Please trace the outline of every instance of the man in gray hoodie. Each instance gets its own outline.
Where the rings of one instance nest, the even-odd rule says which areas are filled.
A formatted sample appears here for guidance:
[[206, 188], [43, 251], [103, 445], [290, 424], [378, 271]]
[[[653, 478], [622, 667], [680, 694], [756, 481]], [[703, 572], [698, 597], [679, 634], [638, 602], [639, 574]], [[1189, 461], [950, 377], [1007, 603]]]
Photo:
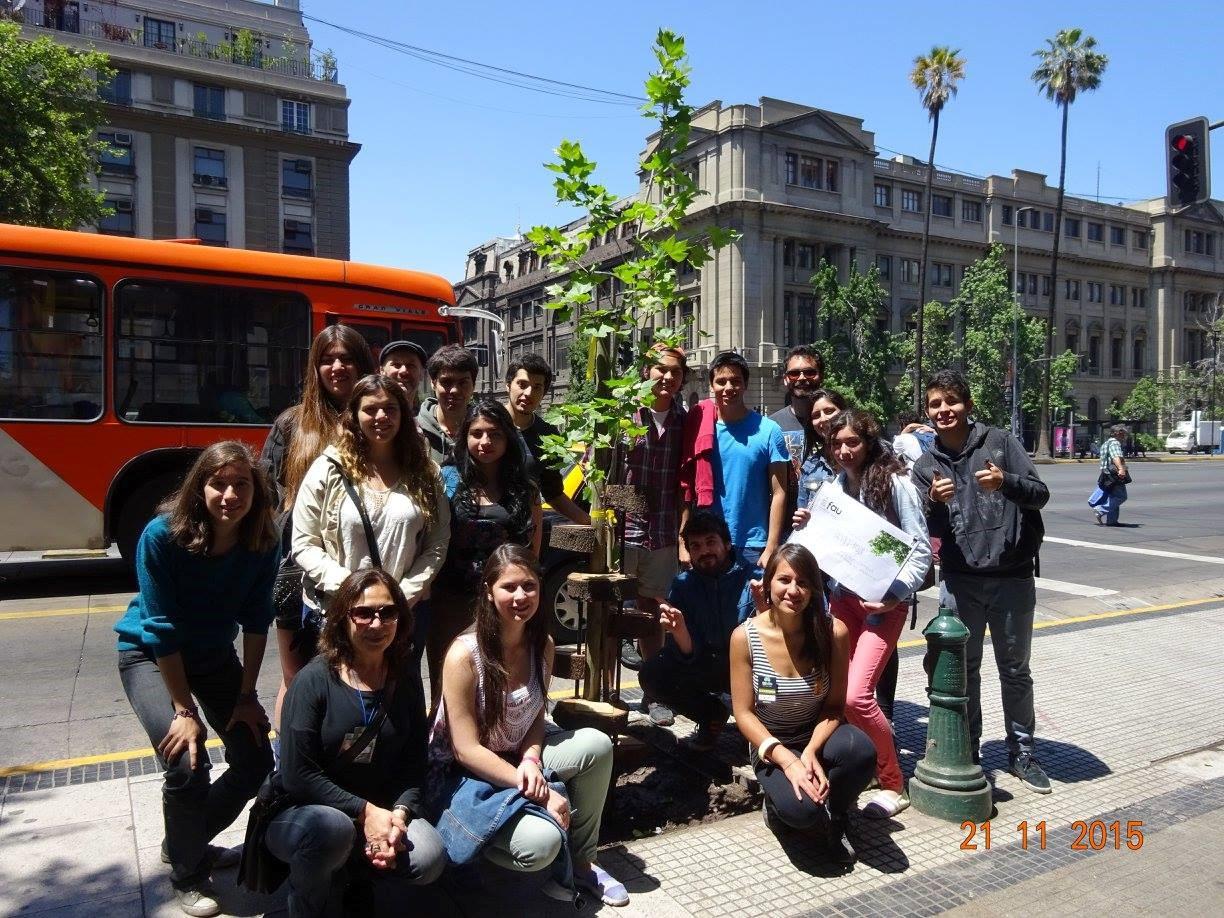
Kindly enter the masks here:
[[927, 496], [929, 534], [942, 539], [940, 558], [942, 580], [941, 601], [957, 612], [971, 633], [966, 651], [969, 725], [974, 761], [980, 761], [979, 746], [982, 729], [980, 673], [985, 628], [989, 625], [1000, 678], [1011, 773], [1037, 793], [1051, 793], [1050, 781], [1033, 755], [1035, 722], [1033, 684], [1029, 664], [1035, 605], [1035, 560], [1045, 533], [1040, 510], [1048, 502], [1049, 492], [1023, 448], [1008, 432], [968, 419], [974, 408], [967, 381], [955, 371], [941, 370], [926, 385], [926, 412], [936, 431], [934, 447], [919, 458], [911, 474], [916, 488]]
[[454, 438], [465, 420], [468, 406], [474, 391], [479, 364], [472, 352], [459, 345], [447, 345], [438, 349], [428, 360], [426, 368], [435, 395], [422, 404], [416, 419], [418, 428], [427, 441], [433, 459], [440, 467], [453, 457]]

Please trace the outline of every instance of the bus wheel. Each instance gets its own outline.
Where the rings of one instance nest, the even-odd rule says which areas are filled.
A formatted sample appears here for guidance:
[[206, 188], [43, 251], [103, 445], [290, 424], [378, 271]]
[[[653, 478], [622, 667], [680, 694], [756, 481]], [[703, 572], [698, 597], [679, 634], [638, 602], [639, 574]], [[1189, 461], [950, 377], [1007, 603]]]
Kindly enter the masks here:
[[121, 555], [130, 565], [135, 566], [137, 545], [144, 528], [153, 517], [158, 504], [182, 482], [183, 472], [165, 472], [152, 479], [133, 493], [126, 501], [119, 513], [116, 534], [116, 540]]

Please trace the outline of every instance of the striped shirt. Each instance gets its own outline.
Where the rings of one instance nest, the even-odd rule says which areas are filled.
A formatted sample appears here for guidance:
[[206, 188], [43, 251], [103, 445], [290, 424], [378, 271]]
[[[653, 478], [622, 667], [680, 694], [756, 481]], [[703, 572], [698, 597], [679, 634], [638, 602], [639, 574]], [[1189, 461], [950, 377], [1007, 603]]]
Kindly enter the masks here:
[[648, 430], [629, 445], [624, 483], [638, 486], [646, 495], [650, 510], [644, 515], [626, 514], [625, 544], [651, 551], [676, 545], [678, 540], [679, 518], [678, 493], [682, 435], [686, 413], [677, 399], [673, 399], [661, 433], [656, 428], [650, 411], [644, 408], [638, 410], [637, 421]]
[[[819, 719], [824, 702], [829, 690], [829, 677], [827, 672], [814, 670], [806, 676], [785, 677], [778, 674], [769, 659], [755, 619], [749, 619], [744, 623], [749, 643], [754, 697], [754, 711], [758, 719], [769, 733], [788, 747], [806, 745]], [[752, 759], [756, 763], [756, 750], [752, 749]]]

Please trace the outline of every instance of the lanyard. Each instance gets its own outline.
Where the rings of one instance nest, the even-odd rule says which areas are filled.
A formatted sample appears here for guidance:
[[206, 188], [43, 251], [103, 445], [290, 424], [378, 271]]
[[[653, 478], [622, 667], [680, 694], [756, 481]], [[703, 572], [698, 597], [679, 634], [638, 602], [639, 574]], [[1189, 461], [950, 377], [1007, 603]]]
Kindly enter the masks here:
[[361, 691], [354, 689], [361, 711], [363, 727], [368, 727], [374, 717], [377, 713], [381, 705], [381, 698], [374, 698], [371, 706], [367, 708], [366, 701]]

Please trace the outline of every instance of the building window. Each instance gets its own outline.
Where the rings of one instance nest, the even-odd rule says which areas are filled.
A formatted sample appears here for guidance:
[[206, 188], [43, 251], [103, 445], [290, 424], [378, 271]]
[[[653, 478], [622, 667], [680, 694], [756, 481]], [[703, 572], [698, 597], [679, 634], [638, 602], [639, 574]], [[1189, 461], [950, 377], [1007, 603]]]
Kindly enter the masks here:
[[223, 87], [201, 84], [194, 84], [194, 116], [215, 120], [226, 120], [225, 91]]
[[1002, 223], [1009, 226], [1013, 224], [1013, 207], [1010, 205], [1002, 205]]
[[796, 252], [796, 266], [801, 269], [815, 269], [816, 265], [816, 247], [811, 244], [798, 244]]
[[308, 159], [284, 159], [282, 163], [282, 195], [287, 197], [310, 198], [312, 194], [312, 161]]
[[1091, 375], [1099, 375], [1101, 366], [1101, 340], [1099, 334], [1090, 334], [1088, 345], [1088, 370]]
[[1101, 283], [1088, 281], [1087, 284], [1087, 296], [1088, 302], [1099, 303], [1103, 302], [1103, 287]]
[[826, 160], [825, 165], [825, 190], [836, 193], [839, 189], [839, 163], [834, 160]]
[[884, 184], [875, 184], [874, 189], [874, 202], [877, 207], [892, 207], [892, 201], [891, 186]]
[[176, 50], [176, 24], [171, 21], [160, 20], [146, 16], [144, 20], [144, 38], [143, 43], [145, 47], [151, 47], [163, 50]]
[[1081, 234], [1081, 220], [1073, 218], [1065, 218], [1065, 233], [1068, 238], [1079, 238]]
[[1028, 277], [1028, 293], [1033, 296], [1037, 296], [1038, 276], [1034, 274], [1030, 274]]
[[1068, 279], [1065, 282], [1065, 298], [1069, 300], [1080, 301], [1080, 281]]
[[943, 217], [952, 217], [952, 210], [953, 200], [951, 196], [932, 194], [932, 215]]
[[98, 223], [98, 230], [101, 234], [124, 236], [135, 236], [133, 206], [130, 199], [122, 198], [106, 198], [103, 205], [113, 212], [101, 218]]
[[196, 146], [194, 150], [193, 182], [198, 185], [217, 187], [223, 188], [227, 186], [225, 155], [223, 150]]
[[281, 100], [281, 121], [283, 130], [298, 133], [310, 133], [310, 103], [288, 100]]
[[1112, 375], [1117, 376], [1121, 376], [1124, 368], [1123, 361], [1123, 339], [1120, 337], [1112, 337], [1110, 348], [1110, 366]]
[[126, 69], [118, 69], [110, 80], [99, 85], [99, 95], [102, 100], [112, 104], [128, 106], [132, 105], [132, 92], [131, 88], [132, 72]]
[[1190, 253], [1214, 256], [1214, 234], [1209, 232], [1185, 230], [1185, 252]]
[[949, 264], [933, 263], [931, 267], [932, 286], [939, 287], [951, 287], [953, 283], [953, 266]]
[[1145, 230], [1135, 230], [1132, 235], [1134, 248], [1141, 250], [1148, 250], [1148, 232]]
[[1110, 285], [1110, 304], [1125, 306], [1126, 302], [1126, 288], [1122, 285]]
[[[1041, 212], [1042, 223], [1041, 226], [1042, 230], [1046, 232], [1053, 232], [1054, 228], [1054, 214], [1051, 212]], [[1034, 228], [1036, 228], [1036, 219], [1037, 215], [1035, 212], [1034, 217]]]
[[1043, 274], [1041, 284], [1041, 295], [1048, 298], [1051, 294], [1051, 276]]
[[901, 280], [906, 283], [918, 283], [919, 263], [917, 259], [908, 259], [904, 258], [900, 260], [901, 276]]
[[889, 256], [885, 255], [877, 255], [875, 263], [880, 280], [889, 280], [891, 276], [891, 260]]
[[922, 204], [922, 193], [918, 191], [906, 189], [902, 189], [901, 196], [901, 210], [916, 213], [921, 212]]
[[962, 201], [962, 220], [965, 222], [982, 223], [982, 204], [978, 201]]
[[789, 267], [794, 267], [795, 247], [795, 241], [788, 239], [783, 242], [783, 265]]
[[1110, 241], [1111, 245], [1125, 246], [1126, 242], [1126, 228], [1121, 226], [1110, 225]]
[[225, 246], [227, 241], [226, 234], [226, 212], [202, 207], [197, 207], [195, 211], [195, 224], [194, 235], [205, 244], [219, 246]]
[[132, 147], [132, 135], [125, 132], [98, 132], [97, 139], [108, 146], [99, 153], [98, 161], [101, 171], [105, 173], [134, 174], [134, 165]]
[[1186, 311], [1192, 312], [1197, 311], [1198, 305], [1198, 297], [1196, 293], [1186, 291], [1183, 295], [1183, 306]]
[[800, 156], [800, 183], [802, 187], [813, 189], [821, 189], [821, 169], [822, 163], [819, 158], [808, 156]]
[[1078, 353], [1078, 333], [1069, 331], [1066, 334], [1066, 350], [1070, 351], [1073, 353]]
[[785, 155], [785, 164], [786, 184], [793, 185], [798, 184], [798, 154], [788, 152]]
[[1087, 222], [1087, 237], [1088, 241], [1103, 242], [1104, 236], [1104, 225], [1100, 223]]
[[1141, 308], [1146, 308], [1147, 304], [1147, 289], [1134, 286], [1131, 290], [1131, 303], [1132, 307]]
[[287, 253], [314, 255], [314, 250], [311, 221], [287, 219], [283, 223], [283, 250]]
[[1132, 345], [1132, 374], [1137, 377], [1142, 375], [1144, 368], [1144, 362], [1145, 340], [1141, 338], [1134, 338]]

